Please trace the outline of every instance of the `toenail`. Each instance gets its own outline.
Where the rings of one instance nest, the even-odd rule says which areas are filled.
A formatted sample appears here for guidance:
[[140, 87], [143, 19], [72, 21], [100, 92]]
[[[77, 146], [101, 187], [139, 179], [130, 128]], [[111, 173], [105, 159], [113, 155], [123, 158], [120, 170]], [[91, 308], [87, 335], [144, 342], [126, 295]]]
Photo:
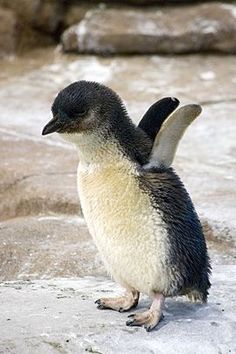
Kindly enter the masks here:
[[131, 314], [126, 317], [131, 318], [135, 316], [135, 314]]

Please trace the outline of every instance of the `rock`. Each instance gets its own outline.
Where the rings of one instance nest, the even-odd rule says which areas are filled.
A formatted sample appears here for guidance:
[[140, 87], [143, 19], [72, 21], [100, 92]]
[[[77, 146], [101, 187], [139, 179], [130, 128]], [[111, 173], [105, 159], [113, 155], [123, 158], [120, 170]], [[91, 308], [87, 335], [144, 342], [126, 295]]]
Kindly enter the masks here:
[[203, 52], [215, 51], [227, 53], [236, 53], [236, 6], [232, 4], [214, 3], [209, 3], [200, 5], [151, 9], [136, 10], [116, 8], [117, 9], [101, 9], [87, 12], [85, 18], [77, 25], [72, 26], [63, 33], [61, 40], [64, 51], [75, 51], [82, 53], [115, 54], [118, 53], [132, 54], [177, 53]]
[[10, 1], [6, 0], [0, 0], [0, 5], [7, 8], [13, 10], [22, 21], [24, 23], [28, 25], [33, 26], [45, 32], [52, 34], [56, 33], [61, 24], [63, 15], [63, 11], [65, 7], [63, 1], [49, 0], [21, 0], [21, 6], [19, 6], [19, 0], [13, 0]]
[[57, 2], [56, 4], [51, 1], [46, 2], [42, 0], [22, 0], [19, 7], [19, 1], [15, 0], [7, 1], [9, 0], [0, 0], [0, 5], [6, 10], [11, 11], [17, 17], [18, 25], [20, 29], [20, 32], [17, 38], [17, 53], [21, 53], [27, 49], [31, 49], [35, 47], [46, 46], [55, 43], [53, 36], [57, 31], [60, 26], [61, 16], [60, 9], [62, 5], [61, 1]]
[[0, 223], [0, 281], [16, 279], [33, 279], [61, 277], [74, 277], [90, 275], [102, 275], [106, 274], [96, 248], [89, 234], [83, 218], [73, 215], [45, 215], [30, 217], [11, 219]]
[[95, 8], [94, 3], [92, 2], [79, 2], [81, 3], [77, 3], [67, 4], [67, 9], [64, 16], [63, 21], [64, 27], [67, 28], [81, 21], [84, 17], [87, 11], [88, 11]]
[[0, 8], [0, 58], [11, 55], [15, 54], [17, 47], [17, 42], [19, 37], [20, 31], [19, 23], [14, 13], [10, 10]]
[[46, 32], [52, 34], [56, 34], [62, 24], [65, 7], [65, 3], [63, 1], [51, 0], [39, 0], [36, 5], [34, 9], [34, 11], [31, 22], [33, 26], [39, 29], [44, 32]]
[[[104, 278], [98, 277], [90, 277], [67, 279], [61, 279], [3, 282], [0, 287], [1, 299], [0, 306], [1, 318], [0, 329], [1, 333], [0, 346], [1, 353], [17, 354], [35, 352], [42, 354], [66, 353], [71, 354], [89, 352], [106, 354], [111, 353], [118, 354], [123, 353], [132, 354], [141, 353], [196, 354], [235, 353], [236, 349], [235, 335], [236, 327], [236, 305], [235, 301], [236, 265], [220, 265], [215, 267], [208, 304], [202, 305], [189, 303], [186, 298], [167, 299], [164, 314], [164, 319], [155, 330], [149, 333], [139, 327], [126, 327], [125, 323], [130, 312], [122, 313], [106, 310], [97, 310], [94, 301], [100, 297], [113, 296], [120, 292], [120, 288], [112, 282]], [[140, 300], [137, 311], [142, 311], [149, 306], [150, 301], [145, 297]]]
[[[73, 150], [69, 152], [68, 157], [65, 150], [59, 147], [47, 146], [41, 143], [6, 134], [0, 138], [5, 149], [0, 152], [2, 164], [0, 175], [1, 180], [0, 187], [1, 202], [0, 213], [0, 219], [13, 218], [17, 216], [22, 216], [40, 214], [47, 212], [67, 213], [72, 214], [76, 213], [81, 214], [76, 188], [76, 170], [77, 160]], [[50, 158], [54, 155], [53, 159]]]
[[[80, 33], [81, 24], [77, 25], [74, 25], [72, 26], [64, 32], [61, 38], [61, 41], [63, 46], [63, 50], [66, 52], [74, 52], [78, 51], [79, 53], [83, 53], [88, 52], [84, 49], [83, 51], [81, 44], [80, 36], [79, 31]], [[84, 23], [85, 20], [81, 22]]]
[[19, 1], [17, 0], [10, 0], [12, 1], [6, 0], [0, 0], [0, 6], [5, 7], [3, 8], [11, 9], [18, 17], [23, 19], [28, 22], [30, 22], [34, 13], [34, 10], [39, 1], [37, 0], [21, 0], [21, 6], [19, 6]]

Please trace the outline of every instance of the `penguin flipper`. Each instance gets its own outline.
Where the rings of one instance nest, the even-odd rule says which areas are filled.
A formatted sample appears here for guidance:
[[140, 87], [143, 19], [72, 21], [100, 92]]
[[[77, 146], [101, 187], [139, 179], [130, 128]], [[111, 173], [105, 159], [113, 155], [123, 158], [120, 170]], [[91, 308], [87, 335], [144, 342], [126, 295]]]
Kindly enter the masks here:
[[155, 139], [150, 156], [149, 163], [144, 166], [145, 168], [156, 167], [170, 167], [173, 161], [179, 142], [183, 135], [186, 129], [199, 114], [201, 113], [202, 109], [200, 105], [194, 104], [190, 104], [179, 108], [179, 109], [172, 113], [168, 119], [162, 125], [160, 130]]
[[153, 104], [147, 111], [142, 118], [138, 125], [138, 127], [144, 131], [151, 139], [153, 142], [155, 139], [156, 135], [160, 129], [162, 124], [169, 115], [178, 107], [179, 103], [180, 103], [178, 99], [173, 97], [166, 97], [162, 99]]

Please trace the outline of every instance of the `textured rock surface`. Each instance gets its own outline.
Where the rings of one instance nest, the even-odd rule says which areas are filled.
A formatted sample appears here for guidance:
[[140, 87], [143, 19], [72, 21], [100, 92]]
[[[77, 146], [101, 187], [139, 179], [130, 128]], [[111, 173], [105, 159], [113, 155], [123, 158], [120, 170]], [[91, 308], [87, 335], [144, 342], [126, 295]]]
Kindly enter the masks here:
[[75, 2], [69, 5], [67, 3], [67, 6], [63, 20], [63, 21], [65, 28], [66, 28], [75, 24], [81, 21], [84, 17], [87, 11], [97, 8], [97, 6], [93, 3], [95, 2], [91, 2], [85, 1], [87, 2]]
[[[97, 298], [110, 295], [114, 296], [120, 289], [110, 281], [99, 278], [88, 277], [81, 279], [54, 279], [46, 281], [20, 282], [5, 282], [0, 287], [1, 301], [0, 305], [1, 317], [0, 329], [1, 333], [0, 346], [0, 353], [28, 354], [33, 352], [40, 354], [69, 353], [82, 353], [87, 352], [108, 354], [113, 353], [140, 353], [197, 354], [236, 353], [235, 333], [236, 329], [236, 311], [235, 292], [236, 266], [221, 266], [215, 266], [212, 291], [207, 305], [198, 305], [189, 303], [185, 298], [171, 299], [166, 300], [165, 317], [156, 330], [148, 333], [142, 328], [134, 328], [126, 327], [125, 323], [128, 314], [111, 311], [104, 311], [96, 310], [94, 303]], [[141, 311], [149, 305], [149, 301], [145, 298], [140, 301], [137, 311]]]
[[5, 56], [14, 54], [16, 50], [17, 44], [17, 40], [19, 36], [19, 23], [15, 15], [11, 10], [3, 9], [0, 8], [0, 58]]
[[64, 11], [64, 5], [63, 1], [52, 0], [48, 0], [44, 1], [40, 0], [42, 1], [37, 1], [34, 8], [34, 13], [31, 20], [33, 26], [45, 32], [47, 32], [53, 34], [57, 32], [63, 21]]
[[[98, 1], [76, 1], [70, 0], [66, 1], [48, 0], [22, 0], [19, 7], [19, 0], [0, 0], [1, 21], [0, 32], [0, 47], [4, 48], [4, 54], [14, 53], [20, 53], [26, 49], [46, 46], [59, 40], [61, 33], [66, 29], [62, 37], [63, 48], [67, 51], [75, 51], [107, 54], [114, 53], [181, 53], [201, 51], [220, 51], [230, 53], [235, 53], [235, 4], [231, 2], [211, 2], [204, 4], [185, 1], [159, 1], [152, 0], [106, 1], [102, 3]], [[12, 29], [14, 20], [17, 22], [17, 42]], [[11, 11], [11, 19], [5, 11]]]
[[0, 0], [0, 6], [10, 9], [16, 13], [19, 18], [23, 20], [26, 24], [34, 26], [45, 32], [51, 33], [55, 33], [60, 25], [62, 20], [64, 7], [63, 5], [63, 1], [49, 0], [21, 0], [20, 5], [18, 0]]
[[[20, 136], [6, 133], [0, 136], [1, 145], [5, 147], [0, 154], [3, 162], [0, 172], [0, 191], [2, 198], [0, 209], [0, 219], [12, 218], [18, 216], [34, 215], [40, 213], [44, 213], [49, 211], [59, 213], [68, 213], [72, 214], [76, 213], [80, 214], [79, 202], [76, 193], [76, 170], [77, 160], [73, 153], [69, 154], [62, 147], [56, 146], [49, 146], [45, 149], [43, 142], [37, 141]], [[62, 160], [64, 155], [64, 163]]]
[[0, 281], [12, 279], [34, 279], [58, 277], [70, 277], [90, 275], [93, 274], [102, 275], [106, 274], [102, 263], [89, 234], [83, 218], [72, 216], [61, 216], [42, 216], [22, 218], [17, 218], [0, 224]]
[[66, 30], [62, 36], [62, 43], [65, 51], [76, 51], [82, 53], [96, 53], [103, 54], [126, 53], [149, 53], [185, 53], [203, 51], [217, 51], [229, 53], [236, 53], [236, 6], [232, 4], [209, 3], [200, 5], [170, 8], [153, 8], [148, 10], [110, 9], [102, 9], [87, 12], [84, 20], [79, 23]]
[[[11, 54], [18, 54], [27, 49], [31, 49], [37, 47], [47, 46], [55, 42], [54, 36], [61, 24], [61, 12], [62, 3], [61, 1], [55, 2], [51, 1], [33, 0], [20, 0], [20, 4], [18, 0], [0, 0], [0, 11], [10, 11], [17, 20], [17, 40], [14, 46], [14, 50]], [[11, 42], [15, 40], [15, 36], [10, 32], [8, 35], [4, 34], [4, 45], [10, 45]], [[7, 24], [4, 26], [5, 30], [11, 25], [11, 20], [10, 22], [7, 16], [1, 17], [0, 33], [5, 20]], [[0, 41], [0, 51], [3, 46]]]

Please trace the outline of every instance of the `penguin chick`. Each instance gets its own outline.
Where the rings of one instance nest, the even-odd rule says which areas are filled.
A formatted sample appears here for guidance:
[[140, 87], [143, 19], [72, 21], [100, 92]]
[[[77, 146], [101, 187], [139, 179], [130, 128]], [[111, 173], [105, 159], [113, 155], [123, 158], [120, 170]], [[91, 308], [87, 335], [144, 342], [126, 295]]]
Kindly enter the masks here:
[[[200, 223], [190, 198], [181, 181], [172, 168], [142, 167], [148, 159], [147, 152], [152, 144], [142, 130], [138, 131], [129, 117], [118, 95], [105, 86], [93, 82], [79, 81], [68, 86], [59, 93], [52, 106], [53, 119], [44, 127], [42, 135], [57, 132], [64, 138], [75, 144], [79, 155], [78, 178], [78, 188], [82, 209], [89, 229], [108, 271], [126, 290], [125, 295], [117, 298], [102, 298], [96, 301], [98, 308], [125, 311], [137, 306], [140, 292], [146, 294], [152, 299], [152, 305], [147, 311], [130, 315], [126, 325], [131, 326], [143, 326], [150, 332], [161, 320], [165, 297], [185, 295], [197, 301], [205, 302], [208, 296], [210, 267], [205, 241]], [[146, 144], [146, 149], [140, 148], [141, 144]]]

